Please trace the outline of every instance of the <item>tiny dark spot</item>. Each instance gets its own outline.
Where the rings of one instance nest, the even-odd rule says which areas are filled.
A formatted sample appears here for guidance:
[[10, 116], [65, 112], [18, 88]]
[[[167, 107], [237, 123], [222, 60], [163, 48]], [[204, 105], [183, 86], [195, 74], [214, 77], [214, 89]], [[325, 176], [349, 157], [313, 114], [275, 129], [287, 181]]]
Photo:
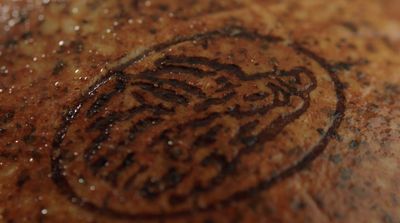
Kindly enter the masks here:
[[349, 63], [345, 62], [340, 62], [336, 63], [330, 66], [330, 71], [335, 73], [336, 72], [344, 70], [350, 70], [351, 68], [354, 64]]
[[21, 24], [25, 22], [28, 18], [28, 15], [24, 14], [20, 14], [19, 16], [19, 20], [17, 24]]
[[333, 138], [340, 142], [343, 140], [341, 135], [338, 134], [338, 132], [334, 131], [331, 136]]
[[171, 168], [168, 173], [164, 176], [163, 180], [164, 180], [167, 186], [174, 186], [178, 184], [181, 180], [182, 179], [182, 175], [174, 168]]
[[81, 53], [83, 51], [84, 47], [84, 45], [82, 41], [80, 40], [74, 40], [76, 41], [72, 41], [70, 44], [70, 45], [75, 53]]
[[386, 213], [387, 214], [384, 214], [383, 218], [383, 222], [386, 223], [394, 223], [394, 221], [391, 215], [390, 215]]
[[325, 133], [324, 129], [320, 128], [318, 128], [317, 131], [320, 135], [324, 135]]
[[12, 121], [13, 117], [14, 119], [15, 112], [13, 111], [8, 111], [6, 112], [2, 115], [0, 117], [0, 123], [6, 124], [7, 123], [11, 121]]
[[108, 162], [107, 158], [102, 156], [91, 164], [90, 167], [93, 172], [94, 173], [96, 174], [100, 169], [106, 166]]
[[53, 69], [52, 73], [53, 75], [57, 75], [65, 68], [66, 64], [65, 62], [60, 60], [61, 61], [56, 62], [56, 63]]
[[354, 23], [348, 21], [341, 23], [341, 24], [350, 31], [354, 33], [357, 33], [358, 32], [358, 28]]
[[177, 160], [182, 156], [182, 152], [180, 148], [176, 147], [172, 147], [174, 148], [168, 148], [167, 153], [168, 151], [169, 157], [173, 160]]
[[342, 180], [346, 181], [350, 179], [351, 179], [352, 174], [352, 170], [348, 168], [341, 168], [340, 171], [340, 176]]
[[160, 4], [158, 7], [160, 11], [164, 11], [162, 12], [168, 11], [169, 7], [168, 5], [164, 4]]
[[159, 193], [159, 190], [160, 186], [158, 182], [151, 182], [149, 179], [143, 186], [140, 190], [140, 195], [145, 198], [150, 199], [156, 198]]
[[31, 33], [33, 32], [28, 31], [26, 32], [24, 32], [21, 36], [21, 37], [23, 40], [31, 38], [33, 34]]
[[333, 154], [335, 155], [330, 155], [329, 158], [330, 161], [336, 164], [340, 163], [341, 161], [342, 163], [342, 159], [340, 155], [338, 154]]
[[292, 209], [297, 211], [300, 210], [304, 210], [306, 207], [306, 203], [304, 201], [297, 199], [295, 200], [291, 203], [291, 205]]
[[349, 148], [352, 149], [357, 149], [359, 147], [360, 143], [359, 141], [355, 140], [351, 140], [349, 144]]
[[157, 29], [151, 29], [148, 31], [152, 34], [156, 34], [157, 33]]
[[23, 138], [23, 140], [26, 144], [30, 144], [32, 143], [36, 140], [36, 136], [31, 134], [27, 134], [29, 135], [25, 135]]
[[4, 42], [5, 48], [9, 48], [13, 47], [18, 44], [17, 40], [13, 39], [10, 39], [6, 40], [5, 44]]
[[23, 187], [23, 186], [26, 182], [30, 180], [30, 176], [28, 174], [26, 170], [25, 170], [21, 171], [21, 172], [16, 183], [16, 186], [19, 188]]
[[0, 129], [0, 135], [1, 137], [4, 133], [5, 135], [6, 129], [2, 128], [0, 128]]
[[261, 49], [266, 50], [268, 50], [269, 46], [269, 43], [267, 42], [265, 42], [261, 44]]

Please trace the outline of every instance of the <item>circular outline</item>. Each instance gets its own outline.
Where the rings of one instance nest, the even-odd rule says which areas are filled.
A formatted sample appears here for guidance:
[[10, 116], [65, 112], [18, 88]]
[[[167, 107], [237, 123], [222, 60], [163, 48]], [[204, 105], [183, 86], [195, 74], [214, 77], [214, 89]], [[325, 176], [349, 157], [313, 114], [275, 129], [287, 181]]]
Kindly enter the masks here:
[[158, 44], [146, 50], [137, 56], [120, 65], [101, 77], [98, 81], [91, 85], [86, 93], [78, 99], [75, 105], [66, 112], [60, 125], [54, 137], [51, 155], [51, 161], [52, 179], [56, 186], [60, 191], [62, 195], [67, 196], [71, 202], [76, 204], [90, 211], [94, 212], [114, 218], [129, 219], [157, 219], [172, 218], [189, 215], [199, 211], [201, 212], [214, 210], [221, 206], [226, 206], [236, 201], [244, 199], [252, 194], [268, 189], [277, 183], [304, 169], [324, 151], [329, 141], [335, 134], [343, 119], [346, 108], [345, 104], [346, 100], [343, 90], [343, 85], [334, 70], [333, 65], [329, 63], [323, 58], [311, 51], [296, 43], [289, 45], [293, 49], [318, 63], [328, 74], [333, 82], [337, 100], [334, 118], [331, 125], [321, 138], [317, 144], [295, 163], [282, 170], [276, 174], [243, 191], [236, 192], [227, 198], [204, 208], [197, 208], [169, 213], [145, 213], [133, 214], [100, 207], [79, 197], [71, 186], [66, 178], [63, 174], [60, 146], [65, 136], [69, 126], [78, 113], [82, 106], [89, 98], [93, 96], [96, 90], [103, 85], [115, 75], [131, 65], [152, 54], [162, 51], [169, 47], [183, 42], [199, 40], [205, 39], [216, 36], [232, 36], [230, 37], [238, 36], [251, 39], [260, 39], [277, 42], [283, 41], [282, 38], [270, 35], [264, 35], [249, 31], [244, 28], [236, 26], [232, 26], [221, 29], [197, 34], [189, 36], [179, 37], [163, 43]]

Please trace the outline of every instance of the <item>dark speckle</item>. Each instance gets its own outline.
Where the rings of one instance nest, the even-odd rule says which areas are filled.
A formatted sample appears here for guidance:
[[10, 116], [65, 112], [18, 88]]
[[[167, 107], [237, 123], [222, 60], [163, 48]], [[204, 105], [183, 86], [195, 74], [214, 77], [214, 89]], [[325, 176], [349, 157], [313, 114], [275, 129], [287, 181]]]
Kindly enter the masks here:
[[292, 209], [296, 211], [302, 210], [306, 208], [306, 203], [304, 201], [297, 199], [295, 199], [291, 204]]
[[9, 48], [13, 47], [18, 44], [17, 40], [13, 39], [10, 39], [6, 40], [6, 41], [4, 45], [5, 45], [5, 48]]
[[336, 72], [344, 70], [350, 70], [353, 65], [353, 64], [345, 62], [339, 62], [337, 63], [336, 63], [330, 66], [330, 71], [332, 72]]
[[350, 178], [351, 180], [352, 170], [348, 168], [341, 168], [340, 171], [340, 178], [345, 181], [349, 180]]
[[6, 131], [6, 129], [2, 128], [0, 128], [0, 136], [2, 136]]
[[148, 31], [152, 34], [156, 34], [157, 32], [157, 30], [155, 29], [151, 29]]
[[320, 128], [318, 128], [317, 131], [320, 135], [324, 135], [325, 133], [324, 129]]
[[341, 162], [342, 160], [341, 156], [338, 154], [333, 154], [335, 155], [331, 155], [329, 158], [329, 160], [335, 164], [337, 164]]
[[338, 134], [339, 133], [335, 131], [335, 133], [334, 131], [331, 137], [335, 139], [340, 142], [343, 140], [342, 136]]
[[386, 213], [383, 217], [383, 222], [386, 223], [394, 223], [394, 221], [391, 215], [390, 215]]
[[164, 180], [167, 186], [174, 186], [178, 184], [181, 180], [182, 179], [182, 175], [173, 168], [164, 176]]
[[349, 148], [352, 149], [357, 149], [360, 143], [359, 141], [355, 140], [351, 140], [349, 144]]
[[24, 32], [21, 36], [21, 37], [23, 40], [28, 39], [32, 37], [32, 32], [28, 31], [29, 32]]
[[60, 60], [60, 61], [57, 62], [54, 67], [52, 73], [53, 75], [57, 75], [65, 68], [66, 64], [65, 62]]
[[358, 28], [354, 23], [347, 21], [345, 22], [344, 22], [340, 25], [344, 25], [342, 26], [348, 29], [348, 30], [354, 33], [357, 33], [358, 32]]
[[23, 141], [27, 144], [31, 144], [32, 143], [36, 140], [36, 136], [31, 134], [29, 134], [23, 137]]
[[168, 5], [164, 4], [160, 4], [158, 8], [159, 8], [160, 11], [164, 11], [162, 12], [168, 11], [169, 8]]
[[72, 41], [70, 45], [75, 53], [81, 53], [83, 51], [84, 47], [84, 46], [83, 42], [79, 40], [74, 40], [76, 41]]
[[3, 124], [10, 122], [13, 118], [15, 114], [15, 112], [13, 111], [8, 111], [4, 113], [5, 114], [0, 115], [0, 123], [4, 123]]
[[21, 188], [26, 182], [30, 180], [30, 176], [28, 174], [26, 170], [23, 170], [20, 174], [16, 183], [16, 186], [19, 188]]

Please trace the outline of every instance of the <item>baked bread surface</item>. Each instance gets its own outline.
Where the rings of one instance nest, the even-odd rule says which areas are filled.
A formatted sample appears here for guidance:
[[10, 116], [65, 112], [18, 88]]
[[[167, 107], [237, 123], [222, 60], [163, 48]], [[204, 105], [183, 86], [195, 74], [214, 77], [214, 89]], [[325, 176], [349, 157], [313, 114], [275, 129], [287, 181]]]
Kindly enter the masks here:
[[400, 222], [400, 108], [399, 104], [400, 82], [400, 18], [396, 12], [400, 7], [397, 1], [245, 1], [233, 0], [211, 1], [192, 1], [137, 1], [4, 1], [0, 6], [0, 170], [0, 220], [7, 222]]

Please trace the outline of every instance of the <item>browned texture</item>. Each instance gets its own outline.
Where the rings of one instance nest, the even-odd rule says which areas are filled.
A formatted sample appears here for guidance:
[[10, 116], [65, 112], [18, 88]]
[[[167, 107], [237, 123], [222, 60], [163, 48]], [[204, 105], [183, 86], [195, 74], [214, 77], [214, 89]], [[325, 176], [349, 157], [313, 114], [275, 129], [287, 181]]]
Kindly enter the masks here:
[[214, 1], [152, 0], [96, 1], [7, 1], [0, 2], [0, 222], [282, 222], [400, 222], [400, 54], [400, 5], [396, 0], [376, 1], [294, 1], [228, 0]]

